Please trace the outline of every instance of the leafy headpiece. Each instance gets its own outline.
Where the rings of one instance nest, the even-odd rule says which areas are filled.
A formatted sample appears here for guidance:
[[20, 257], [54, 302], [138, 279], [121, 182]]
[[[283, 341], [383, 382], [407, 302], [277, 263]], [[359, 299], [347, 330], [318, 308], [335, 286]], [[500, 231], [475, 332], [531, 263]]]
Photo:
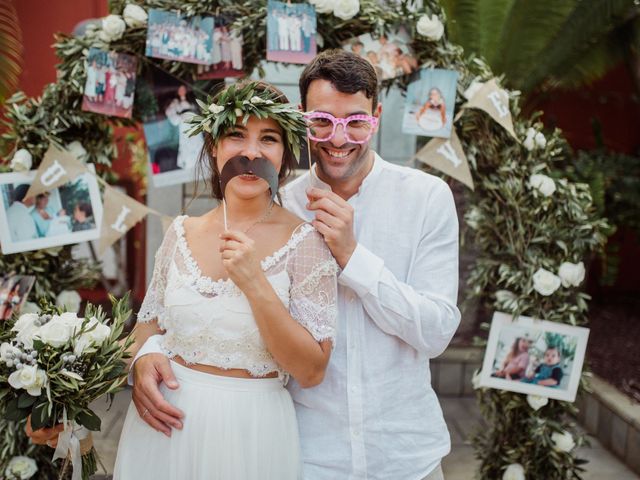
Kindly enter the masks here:
[[244, 85], [233, 84], [221, 93], [214, 104], [212, 97], [207, 97], [207, 103], [197, 100], [198, 104], [201, 108], [201, 114], [193, 116], [188, 122], [191, 126], [187, 132], [190, 137], [204, 131], [210, 133], [215, 140], [235, 125], [238, 118], [242, 116], [242, 124], [246, 126], [249, 116], [253, 115], [260, 119], [269, 118], [275, 119], [285, 133], [285, 141], [296, 159], [299, 160], [301, 148], [301, 140], [306, 137], [306, 124], [302, 113], [292, 103], [278, 103], [279, 95], [267, 89], [261, 88], [261, 82], [251, 82]]

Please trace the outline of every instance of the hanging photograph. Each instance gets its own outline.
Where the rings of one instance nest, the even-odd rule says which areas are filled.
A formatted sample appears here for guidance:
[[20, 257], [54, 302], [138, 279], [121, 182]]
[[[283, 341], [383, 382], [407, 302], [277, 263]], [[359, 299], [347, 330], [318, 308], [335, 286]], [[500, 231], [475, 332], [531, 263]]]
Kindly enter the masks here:
[[369, 33], [361, 35], [344, 43], [342, 48], [368, 60], [375, 68], [379, 80], [385, 80], [413, 73], [418, 67], [418, 62], [413, 53], [410, 47], [411, 38], [403, 27], [388, 34], [374, 37]]
[[231, 77], [238, 77], [244, 75], [242, 51], [243, 42], [242, 35], [231, 27], [232, 22], [230, 18], [223, 16], [216, 16], [214, 19], [214, 27], [211, 60], [211, 65], [198, 65], [198, 77], [202, 79], [211, 79]]
[[212, 17], [183, 17], [174, 12], [150, 9], [148, 13], [148, 24], [145, 55], [151, 57], [207, 65], [211, 63], [214, 21]]
[[496, 312], [493, 317], [482, 369], [480, 382], [481, 386], [535, 395], [572, 402], [575, 398], [580, 379], [589, 331], [587, 328], [577, 327], [520, 316], [515, 318], [508, 314]]
[[3, 254], [43, 249], [56, 246], [78, 243], [99, 238], [99, 231], [102, 218], [102, 206], [97, 180], [93, 174], [86, 173], [59, 187], [26, 199], [27, 191], [36, 174], [36, 170], [25, 173], [12, 173], [0, 174], [0, 245]]
[[28, 275], [11, 275], [0, 279], [0, 321], [9, 320], [13, 314], [17, 314], [29, 295], [29, 293], [35, 282], [36, 277]]
[[195, 166], [204, 142], [203, 134], [191, 137], [187, 135], [188, 126], [185, 122], [199, 111], [194, 95], [189, 85], [160, 70], [151, 68], [139, 88], [147, 90], [144, 97], [150, 99], [142, 110], [143, 126], [148, 152], [150, 177], [154, 186], [159, 187], [189, 182], [195, 180]]
[[402, 128], [403, 133], [422, 136], [450, 138], [454, 113], [458, 73], [456, 71], [439, 69], [424, 69], [417, 72], [418, 78], [408, 85], [406, 96]]
[[88, 55], [86, 69], [87, 76], [84, 90], [82, 106], [82, 110], [118, 117], [131, 118], [135, 91], [137, 60], [135, 56], [108, 51], [104, 51], [96, 48], [91, 48]]
[[267, 60], [281, 62], [301, 64], [306, 64], [314, 58], [317, 50], [316, 39], [316, 13], [314, 7], [308, 3], [293, 4], [271, 0], [269, 0], [267, 15]]

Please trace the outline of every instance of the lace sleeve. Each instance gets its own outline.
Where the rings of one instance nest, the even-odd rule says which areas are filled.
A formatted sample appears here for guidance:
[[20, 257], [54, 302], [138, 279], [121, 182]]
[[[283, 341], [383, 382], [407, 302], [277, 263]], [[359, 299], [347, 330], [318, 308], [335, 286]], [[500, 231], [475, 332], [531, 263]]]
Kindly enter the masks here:
[[335, 339], [337, 315], [337, 274], [339, 270], [338, 266], [330, 251], [321, 235], [315, 229], [307, 234], [288, 259], [287, 266], [291, 280], [290, 300], [289, 309], [292, 317], [307, 329], [317, 341], [330, 340], [335, 344]]
[[159, 327], [163, 329], [165, 314], [164, 297], [166, 288], [168, 269], [176, 249], [177, 240], [176, 227], [176, 223], [180, 219], [176, 219], [168, 229], [160, 246], [156, 252], [153, 274], [137, 317], [138, 322], [146, 323], [157, 319]]

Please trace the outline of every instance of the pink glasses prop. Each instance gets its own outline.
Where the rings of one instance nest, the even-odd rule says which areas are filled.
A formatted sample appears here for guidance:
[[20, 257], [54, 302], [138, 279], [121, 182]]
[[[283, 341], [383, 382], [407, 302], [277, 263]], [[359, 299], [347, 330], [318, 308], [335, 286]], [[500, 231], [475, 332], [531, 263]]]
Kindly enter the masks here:
[[378, 118], [368, 115], [362, 114], [352, 115], [346, 118], [337, 118], [328, 113], [322, 112], [312, 112], [304, 114], [307, 121], [307, 132], [311, 140], [318, 141], [327, 141], [331, 139], [335, 136], [337, 125], [342, 125], [346, 141], [350, 143], [361, 144], [365, 143], [371, 138], [378, 124]]

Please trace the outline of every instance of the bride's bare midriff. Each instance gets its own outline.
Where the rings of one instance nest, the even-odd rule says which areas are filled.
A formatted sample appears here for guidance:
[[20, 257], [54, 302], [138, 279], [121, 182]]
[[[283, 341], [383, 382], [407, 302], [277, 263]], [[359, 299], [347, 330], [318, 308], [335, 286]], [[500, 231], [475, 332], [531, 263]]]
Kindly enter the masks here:
[[181, 365], [194, 370], [209, 374], [229, 377], [253, 379], [268, 378], [274, 378], [278, 376], [277, 372], [273, 372], [261, 377], [253, 377], [247, 370], [241, 369], [224, 369], [214, 366], [199, 364], [189, 364], [183, 360], [180, 356], [176, 356], [171, 359]]

